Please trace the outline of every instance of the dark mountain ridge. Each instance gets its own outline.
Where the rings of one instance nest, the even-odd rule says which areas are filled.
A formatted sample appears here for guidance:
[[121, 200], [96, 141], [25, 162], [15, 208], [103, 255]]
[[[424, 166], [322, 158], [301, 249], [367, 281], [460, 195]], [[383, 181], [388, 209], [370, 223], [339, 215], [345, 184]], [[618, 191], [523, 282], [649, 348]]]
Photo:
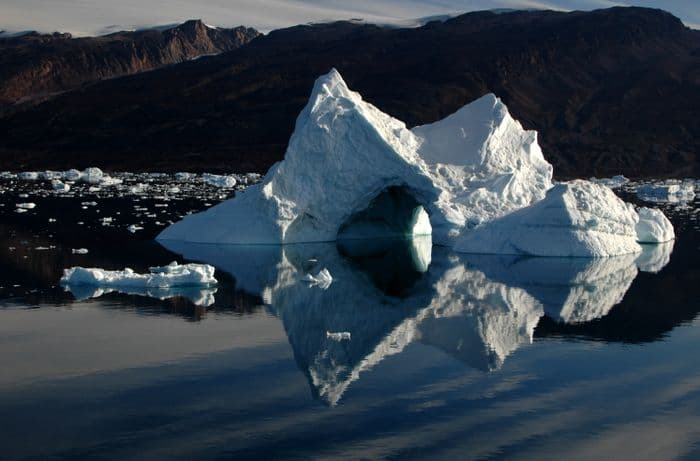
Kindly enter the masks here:
[[300, 26], [275, 31], [231, 52], [134, 76], [105, 81], [73, 91], [19, 113], [0, 118], [0, 159], [5, 168], [61, 168], [91, 164], [114, 169], [264, 171], [274, 162], [281, 159], [296, 118], [305, 103], [315, 78], [335, 67], [365, 99], [411, 126], [436, 121], [489, 91], [499, 95], [526, 128], [539, 130], [541, 147], [559, 177], [622, 174], [630, 176], [699, 176], [698, 153], [700, 149], [700, 32], [686, 28], [677, 18], [660, 10], [631, 7], [582, 12], [524, 11], [503, 13], [475, 12], [414, 29], [399, 29], [347, 22]]
[[8, 105], [48, 96], [54, 93], [69, 90], [94, 81], [133, 74], [196, 58], [203, 55], [216, 54], [238, 48], [260, 35], [256, 30], [242, 26], [230, 29], [209, 28], [199, 20], [191, 20], [182, 24], [161, 30], [151, 29], [132, 32], [118, 32], [103, 36], [75, 38], [66, 33], [41, 34], [32, 32], [13, 37], [0, 38], [0, 105]]

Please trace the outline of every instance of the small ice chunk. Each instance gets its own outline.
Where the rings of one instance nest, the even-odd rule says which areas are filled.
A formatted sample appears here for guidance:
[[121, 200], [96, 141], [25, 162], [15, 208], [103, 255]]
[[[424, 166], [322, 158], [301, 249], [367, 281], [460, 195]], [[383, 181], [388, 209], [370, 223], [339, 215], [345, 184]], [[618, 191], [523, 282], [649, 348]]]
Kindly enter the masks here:
[[692, 182], [685, 182], [677, 180], [669, 180], [662, 183], [645, 184], [638, 187], [636, 191], [639, 198], [649, 201], [667, 201], [671, 202], [686, 201], [692, 200], [695, 196], [694, 189], [696, 188]]
[[79, 170], [75, 169], [71, 169], [62, 173], [62, 178], [67, 181], [78, 181], [82, 178], [82, 174]]
[[658, 243], [667, 242], [675, 238], [674, 230], [673, 226], [666, 216], [659, 209], [643, 207], [638, 210], [639, 220], [636, 225], [637, 241], [641, 243]]
[[55, 179], [51, 181], [51, 183], [52, 189], [57, 192], [67, 192], [70, 190], [70, 186], [57, 179]]
[[36, 207], [36, 204], [31, 202], [27, 202], [29, 203], [17, 203], [16, 206], [17, 208], [22, 209], [28, 210]]
[[331, 332], [327, 331], [326, 333], [326, 337], [331, 340], [338, 341], [351, 340], [351, 333], [349, 332]]
[[237, 182], [235, 177], [232, 175], [218, 175], [206, 173], [202, 175], [204, 182], [211, 185], [216, 187], [227, 188], [231, 188], [235, 186]]
[[317, 286], [322, 289], [328, 289], [333, 282], [333, 278], [327, 268], [323, 268], [315, 276], [311, 274], [307, 274], [301, 279], [304, 281], [310, 283], [310, 286]]
[[629, 179], [622, 175], [617, 175], [610, 178], [590, 178], [591, 181], [599, 184], [604, 185], [612, 189], [615, 189], [621, 187], [626, 184], [629, 183]]
[[116, 178], [106, 175], [104, 175], [100, 180], [98, 184], [102, 187], [109, 187], [119, 185], [123, 183], [123, 179]]
[[39, 172], [27, 171], [25, 172], [20, 172], [18, 175], [19, 178], [26, 181], [35, 181], [39, 179]]
[[196, 176], [194, 173], [184, 172], [179, 172], [175, 174], [175, 179], [182, 182], [191, 180], [192, 179]]
[[72, 254], [86, 254], [88, 253], [88, 249], [84, 248], [79, 248], [77, 249], [72, 249]]
[[90, 184], [99, 184], [103, 180], [104, 174], [100, 168], [94, 167], [84, 169], [81, 175], [82, 180]]
[[127, 227], [127, 230], [132, 233], [134, 233], [139, 230], [143, 230], [143, 227], [136, 225], [137, 224], [132, 224]]

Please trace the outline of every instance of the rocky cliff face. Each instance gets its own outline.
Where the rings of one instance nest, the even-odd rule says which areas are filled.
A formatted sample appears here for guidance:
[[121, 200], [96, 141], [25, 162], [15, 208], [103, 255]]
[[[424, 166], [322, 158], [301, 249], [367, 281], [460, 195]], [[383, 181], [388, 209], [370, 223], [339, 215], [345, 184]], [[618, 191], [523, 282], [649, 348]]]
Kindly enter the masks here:
[[131, 76], [100, 82], [0, 119], [0, 163], [6, 168], [61, 168], [93, 165], [118, 169], [178, 169], [264, 171], [283, 157], [296, 118], [306, 102], [315, 79], [335, 66], [350, 86], [379, 108], [412, 126], [434, 122], [490, 92], [499, 96], [526, 129], [537, 129], [543, 152], [559, 177], [623, 174], [630, 176], [700, 176], [700, 32], [686, 28], [676, 17], [659, 10], [640, 8], [613, 8], [589, 12], [534, 11], [505, 13], [477, 12], [413, 29], [384, 28], [348, 22], [296, 27], [275, 31], [231, 52]]
[[260, 34], [254, 29], [243, 27], [228, 29], [210, 28], [199, 20], [190, 20], [178, 26], [163, 30], [156, 29], [133, 32], [121, 32], [99, 37], [74, 38], [69, 34], [45, 34], [31, 33], [17, 37], [0, 39], [0, 105], [8, 105], [44, 98], [53, 94], [75, 88], [86, 83], [142, 72], [208, 55], [229, 51], [246, 44]]

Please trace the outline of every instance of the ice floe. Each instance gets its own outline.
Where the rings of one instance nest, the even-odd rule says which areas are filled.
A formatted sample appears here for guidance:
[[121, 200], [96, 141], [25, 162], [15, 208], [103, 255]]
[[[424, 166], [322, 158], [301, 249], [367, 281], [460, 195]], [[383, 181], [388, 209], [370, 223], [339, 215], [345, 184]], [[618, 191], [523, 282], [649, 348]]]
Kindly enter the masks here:
[[212, 286], [218, 283], [214, 276], [215, 267], [205, 264], [188, 264], [180, 265], [176, 261], [164, 266], [149, 268], [149, 273], [137, 273], [128, 267], [123, 270], [108, 270], [96, 268], [73, 267], [65, 270], [60, 282], [63, 286], [73, 286], [86, 285], [107, 288], [141, 287], [152, 288], [165, 288], [187, 286]]

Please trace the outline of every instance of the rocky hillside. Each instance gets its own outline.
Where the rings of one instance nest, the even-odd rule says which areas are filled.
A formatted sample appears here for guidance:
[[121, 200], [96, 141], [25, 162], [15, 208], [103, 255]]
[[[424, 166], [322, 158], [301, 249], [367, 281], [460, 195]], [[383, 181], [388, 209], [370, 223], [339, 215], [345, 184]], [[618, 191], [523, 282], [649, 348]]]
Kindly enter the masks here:
[[418, 29], [385, 28], [348, 22], [296, 27], [275, 31], [231, 52], [129, 77], [109, 80], [74, 91], [0, 119], [0, 160], [4, 168], [78, 167], [90, 164], [117, 169], [264, 170], [282, 157], [296, 117], [306, 101], [315, 78], [336, 66], [350, 86], [384, 111], [413, 125], [435, 121], [488, 92], [495, 92], [526, 127], [538, 130], [544, 151], [559, 177], [623, 174], [630, 176], [700, 175], [700, 34], [664, 11], [641, 8], [614, 8], [589, 12], [534, 11], [501, 13], [483, 12], [466, 14], [444, 22], [432, 22]]
[[35, 32], [11, 38], [0, 38], [0, 105], [8, 105], [44, 97], [91, 82], [150, 70], [170, 64], [178, 63], [206, 55], [216, 54], [238, 48], [260, 35], [256, 30], [244, 27], [228, 29], [209, 28], [199, 20], [191, 20], [175, 27], [162, 30], [153, 29], [134, 32], [120, 32], [98, 37], [72, 38], [70, 34], [39, 34]]

